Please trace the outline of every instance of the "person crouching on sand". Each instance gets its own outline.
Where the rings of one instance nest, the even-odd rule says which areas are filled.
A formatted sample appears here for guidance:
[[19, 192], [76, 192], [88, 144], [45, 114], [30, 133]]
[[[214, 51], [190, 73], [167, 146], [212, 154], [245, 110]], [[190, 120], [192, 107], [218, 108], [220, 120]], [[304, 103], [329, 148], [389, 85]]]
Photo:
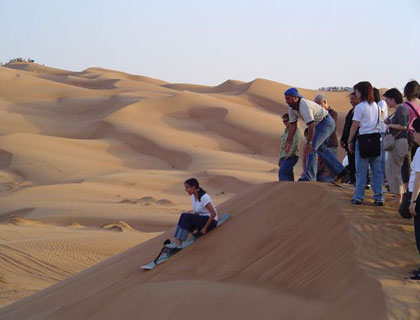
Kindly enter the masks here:
[[347, 171], [332, 153], [328, 150], [327, 141], [330, 136], [335, 130], [335, 123], [333, 119], [323, 107], [312, 101], [305, 99], [301, 96], [296, 88], [290, 88], [284, 92], [286, 102], [289, 106], [288, 110], [290, 127], [288, 136], [286, 142], [285, 150], [288, 154], [291, 148], [291, 144], [297, 128], [297, 123], [299, 116], [303, 119], [308, 128], [307, 148], [308, 154], [306, 164], [306, 168], [299, 181], [315, 181], [317, 174], [317, 160], [319, 155], [323, 162], [334, 176], [336, 182], [341, 182], [341, 179], [347, 175]]
[[193, 213], [182, 213], [180, 217], [174, 235], [175, 241], [165, 246], [169, 248], [182, 248], [182, 242], [186, 240], [189, 233], [196, 229], [202, 236], [212, 229], [217, 226], [218, 215], [214, 205], [210, 197], [205, 190], [200, 187], [198, 180], [194, 178], [190, 178], [184, 182], [185, 190], [191, 198]]

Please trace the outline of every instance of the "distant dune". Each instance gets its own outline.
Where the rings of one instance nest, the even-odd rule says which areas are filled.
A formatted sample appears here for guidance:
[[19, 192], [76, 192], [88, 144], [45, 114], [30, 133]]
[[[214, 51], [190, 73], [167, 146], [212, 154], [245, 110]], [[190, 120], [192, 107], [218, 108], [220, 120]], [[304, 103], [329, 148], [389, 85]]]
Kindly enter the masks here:
[[[415, 265], [416, 254], [410, 222], [399, 219], [393, 206], [378, 208], [368, 205], [355, 209], [348, 204], [352, 191], [321, 184], [277, 183], [277, 165], [281, 135], [284, 129], [280, 116], [288, 110], [283, 94], [288, 85], [264, 79], [250, 81], [228, 80], [216, 86], [170, 83], [157, 79], [100, 68], [91, 68], [78, 72], [67, 71], [31, 63], [14, 63], [0, 67], [0, 303], [0, 319], [184, 319], [192, 316], [207, 319], [416, 319], [420, 316], [419, 288], [404, 278]], [[163, 265], [150, 272], [140, 271], [139, 266], [150, 261], [159, 251], [163, 240], [171, 236], [180, 213], [190, 209], [190, 200], [184, 190], [183, 181], [196, 176], [221, 212], [231, 212], [232, 219]], [[325, 92], [330, 102], [339, 115], [339, 133], [348, 109], [348, 92]], [[305, 97], [312, 99], [319, 92], [298, 88]], [[299, 162], [296, 174], [302, 169]]]

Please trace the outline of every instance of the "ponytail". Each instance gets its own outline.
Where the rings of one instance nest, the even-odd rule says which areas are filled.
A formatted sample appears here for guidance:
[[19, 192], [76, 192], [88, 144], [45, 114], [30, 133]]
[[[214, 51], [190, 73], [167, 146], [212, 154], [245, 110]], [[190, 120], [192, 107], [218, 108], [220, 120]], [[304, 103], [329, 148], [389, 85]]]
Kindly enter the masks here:
[[206, 191], [199, 186], [199, 184], [198, 180], [194, 178], [189, 178], [191, 179], [188, 179], [183, 183], [189, 185], [191, 187], [195, 187], [197, 189], [198, 193], [198, 200], [201, 201], [201, 197], [205, 194], [206, 194]]
[[198, 189], [198, 200], [201, 201], [201, 197], [205, 194], [206, 194], [206, 191], [200, 187]]

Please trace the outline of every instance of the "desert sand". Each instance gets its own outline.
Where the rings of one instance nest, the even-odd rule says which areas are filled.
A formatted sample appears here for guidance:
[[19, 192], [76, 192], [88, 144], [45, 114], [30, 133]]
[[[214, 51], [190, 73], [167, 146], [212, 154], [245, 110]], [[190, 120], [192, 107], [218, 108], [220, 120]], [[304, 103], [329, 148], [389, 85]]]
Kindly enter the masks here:
[[[420, 319], [420, 288], [416, 282], [403, 280], [418, 263], [411, 222], [400, 219], [394, 205], [378, 208], [368, 205], [353, 207], [349, 203], [352, 191], [318, 183], [278, 183], [276, 169], [283, 126], [280, 115], [287, 111], [282, 92], [290, 86], [263, 79], [248, 82], [229, 80], [215, 87], [190, 84], [175, 84], [156, 79], [93, 67], [78, 73], [30, 63], [13, 63], [0, 68], [0, 306], [0, 319], [183, 319], [187, 318], [258, 319]], [[152, 271], [141, 271], [138, 266], [149, 262], [159, 251], [163, 240], [171, 236], [180, 212], [190, 209], [189, 199], [183, 188], [183, 181], [195, 176], [213, 199], [220, 213], [229, 212], [233, 217], [225, 224]], [[348, 109], [347, 92], [326, 92], [329, 102], [339, 114], [339, 132]], [[300, 92], [311, 100], [318, 92], [301, 88]]]

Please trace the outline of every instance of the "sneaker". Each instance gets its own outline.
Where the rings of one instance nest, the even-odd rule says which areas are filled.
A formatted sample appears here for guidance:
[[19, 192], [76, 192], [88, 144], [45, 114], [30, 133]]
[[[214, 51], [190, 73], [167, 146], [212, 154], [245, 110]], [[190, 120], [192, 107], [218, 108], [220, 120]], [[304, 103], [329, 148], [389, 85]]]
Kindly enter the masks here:
[[165, 245], [166, 248], [175, 249], [182, 249], [182, 244], [179, 244], [175, 242], [170, 242], [172, 243], [166, 244]]
[[418, 269], [416, 269], [412, 271], [412, 274], [415, 275], [420, 275], [420, 268]]
[[307, 179], [302, 177], [297, 180], [300, 182], [306, 182], [310, 180]]
[[384, 201], [381, 201], [375, 200], [374, 203], [375, 206], [384, 206]]
[[415, 280], [419, 281], [420, 279], [420, 274], [415, 274], [417, 275], [414, 275], [408, 278], [411, 280]]
[[341, 183], [343, 178], [346, 177], [349, 173], [349, 171], [345, 168], [332, 180], [336, 183]]
[[351, 203], [355, 205], [359, 205], [363, 202], [361, 201], [356, 199], [352, 199], [351, 202]]

